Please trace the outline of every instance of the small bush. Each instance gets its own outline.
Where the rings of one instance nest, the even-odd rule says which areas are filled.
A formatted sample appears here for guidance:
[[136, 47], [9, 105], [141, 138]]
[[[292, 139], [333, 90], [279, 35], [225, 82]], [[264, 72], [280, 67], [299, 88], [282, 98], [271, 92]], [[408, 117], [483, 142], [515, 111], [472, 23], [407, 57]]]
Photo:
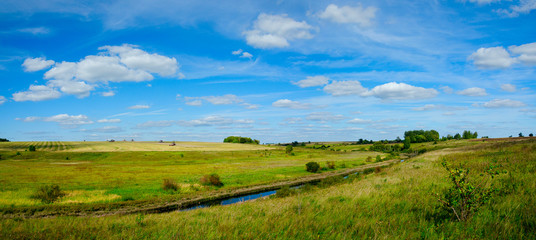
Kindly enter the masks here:
[[30, 151], [36, 151], [36, 147], [34, 145], [30, 145], [28, 149]]
[[172, 179], [167, 178], [163, 180], [163, 182], [162, 186], [163, 190], [170, 190], [177, 191], [179, 188], [178, 184], [173, 181]]
[[376, 158], [376, 162], [381, 162], [382, 160], [380, 155], [377, 155]]
[[131, 201], [135, 200], [133, 196], [127, 195], [126, 196], [122, 196], [122, 199], [120, 200], [125, 201]]
[[201, 184], [206, 185], [212, 185], [218, 187], [220, 187], [224, 185], [221, 181], [219, 175], [214, 173], [213, 174], [205, 175], [200, 179], [201, 183]]
[[366, 158], [366, 162], [372, 162], [372, 158], [373, 157], [369, 156]]
[[32, 198], [40, 200], [44, 203], [52, 203], [59, 199], [60, 198], [66, 195], [60, 188], [58, 185], [49, 185], [40, 187], [32, 197]]
[[374, 170], [373, 168], [372, 168], [366, 168], [365, 170], [364, 168], [363, 174], [369, 174], [375, 171]]
[[374, 172], [377, 173], [381, 172], [382, 168], [380, 166], [376, 166], [378, 167], [375, 167]]
[[329, 161], [326, 163], [327, 167], [327, 168], [331, 169], [335, 169], [335, 162], [333, 161]]
[[314, 173], [318, 172], [319, 168], [320, 170], [320, 165], [316, 162], [310, 162], [306, 164], [306, 171]]

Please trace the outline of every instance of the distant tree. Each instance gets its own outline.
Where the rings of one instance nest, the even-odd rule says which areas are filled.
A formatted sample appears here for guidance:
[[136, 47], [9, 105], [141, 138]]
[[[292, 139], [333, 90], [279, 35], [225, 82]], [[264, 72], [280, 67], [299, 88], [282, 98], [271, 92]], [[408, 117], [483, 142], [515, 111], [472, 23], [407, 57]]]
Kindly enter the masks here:
[[460, 134], [458, 133], [457, 132], [454, 136], [454, 139], [459, 140], [462, 138]]
[[30, 151], [36, 151], [36, 146], [32, 145], [30, 145], [28, 149]]
[[406, 131], [404, 134], [404, 139], [410, 139], [410, 142], [413, 143], [428, 142], [437, 141], [439, 138], [439, 134], [437, 131], [433, 130], [426, 130], [428, 131], [422, 130], [414, 130], [410, 131]]
[[524, 137], [522, 133], [520, 131], [519, 136], [520, 137]]
[[286, 153], [288, 154], [292, 153], [293, 149], [292, 145], [287, 145], [286, 148]]
[[310, 162], [306, 164], [306, 171], [310, 172], [315, 173], [320, 169], [320, 165], [316, 162]]
[[478, 133], [476, 131], [473, 133], [473, 137], [471, 137], [476, 139], [478, 137]]
[[0, 138], [0, 142], [10, 142], [8, 139], [4, 138]]
[[533, 137], [533, 133], [531, 133], [530, 132], [529, 137]]
[[230, 136], [226, 138], [225, 138], [223, 142], [226, 143], [242, 143], [259, 144], [260, 142], [260, 141], [246, 137], [236, 136]]

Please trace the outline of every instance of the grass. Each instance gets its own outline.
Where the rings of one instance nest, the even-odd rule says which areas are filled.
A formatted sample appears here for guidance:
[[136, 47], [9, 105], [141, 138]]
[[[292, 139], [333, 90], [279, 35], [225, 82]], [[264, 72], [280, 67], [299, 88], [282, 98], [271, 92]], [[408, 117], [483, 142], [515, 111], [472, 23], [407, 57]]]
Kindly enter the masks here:
[[[117, 202], [125, 200], [142, 200], [166, 197], [179, 198], [215, 189], [215, 187], [200, 185], [200, 178], [207, 174], [216, 173], [220, 176], [224, 189], [228, 189], [267, 183], [309, 175], [305, 170], [305, 163], [312, 161], [319, 162], [322, 167], [327, 166], [328, 160], [333, 162], [338, 166], [344, 165], [348, 168], [363, 165], [367, 156], [375, 156], [382, 153], [368, 152], [338, 152], [295, 147], [294, 156], [286, 154], [283, 147], [269, 147], [239, 144], [205, 143], [197, 144], [208, 147], [215, 146], [213, 151], [143, 151], [146, 147], [145, 143], [129, 142], [101, 143], [75, 142], [27, 142], [23, 143], [15, 142], [8, 145], [0, 144], [4, 150], [11, 147], [12, 151], [1, 151], [0, 170], [0, 197], [0, 208], [6, 208], [26, 206], [37, 206], [45, 204], [30, 199], [30, 195], [41, 186], [54, 184], [59, 186], [68, 194], [53, 204], [60, 205], [79, 203], [96, 203]], [[84, 145], [100, 147], [104, 144], [124, 144], [131, 147], [140, 147], [129, 151], [98, 152], [84, 152], [80, 150], [88, 147]], [[164, 178], [177, 183], [177, 191], [167, 191], [162, 188]], [[37, 152], [15, 151], [20, 147], [24, 148], [32, 144], [38, 146]], [[245, 148], [249, 150], [230, 150], [235, 148]], [[69, 150], [54, 150], [59, 149], [69, 148]], [[228, 146], [233, 147], [221, 151]]]
[[[449, 148], [427, 153], [414, 159], [368, 175], [354, 177], [353, 180], [322, 188], [316, 187], [308, 191], [300, 191], [287, 197], [265, 199], [228, 206], [218, 206], [191, 211], [160, 214], [113, 216], [94, 218], [78, 217], [67, 217], [36, 219], [6, 219], [0, 221], [0, 239], [26, 239], [30, 238], [49, 239], [67, 238], [74, 239], [225, 239], [360, 239], [368, 238], [391, 239], [536, 239], [536, 140], [521, 142], [484, 144], [454, 149]], [[432, 193], [442, 191], [449, 185], [446, 172], [439, 162], [443, 155], [450, 164], [463, 164], [471, 169], [475, 177], [490, 164], [499, 164], [505, 172], [493, 180], [503, 186], [487, 205], [483, 206], [472, 218], [465, 222], [460, 222], [444, 217], [437, 212], [439, 204]]]

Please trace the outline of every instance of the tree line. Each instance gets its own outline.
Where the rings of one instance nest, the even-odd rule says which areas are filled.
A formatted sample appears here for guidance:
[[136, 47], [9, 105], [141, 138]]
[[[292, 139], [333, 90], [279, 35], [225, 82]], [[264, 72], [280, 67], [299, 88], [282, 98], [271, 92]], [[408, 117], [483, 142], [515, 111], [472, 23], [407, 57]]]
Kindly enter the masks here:
[[225, 143], [240, 143], [255, 144], [259, 144], [260, 142], [259, 140], [248, 138], [250, 137], [233, 136], [229, 136], [222, 141]]

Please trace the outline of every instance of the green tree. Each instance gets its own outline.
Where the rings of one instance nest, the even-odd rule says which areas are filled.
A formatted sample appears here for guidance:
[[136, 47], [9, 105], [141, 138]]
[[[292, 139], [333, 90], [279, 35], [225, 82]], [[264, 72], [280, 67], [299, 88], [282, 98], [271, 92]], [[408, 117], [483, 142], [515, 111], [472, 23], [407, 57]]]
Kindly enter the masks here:
[[406, 150], [410, 149], [411, 145], [411, 142], [409, 138], [405, 138], [404, 141], [403, 149]]
[[524, 137], [522, 133], [520, 131], [519, 136], [520, 137]]
[[293, 149], [292, 145], [287, 145], [286, 148], [286, 153], [288, 154], [292, 153]]

